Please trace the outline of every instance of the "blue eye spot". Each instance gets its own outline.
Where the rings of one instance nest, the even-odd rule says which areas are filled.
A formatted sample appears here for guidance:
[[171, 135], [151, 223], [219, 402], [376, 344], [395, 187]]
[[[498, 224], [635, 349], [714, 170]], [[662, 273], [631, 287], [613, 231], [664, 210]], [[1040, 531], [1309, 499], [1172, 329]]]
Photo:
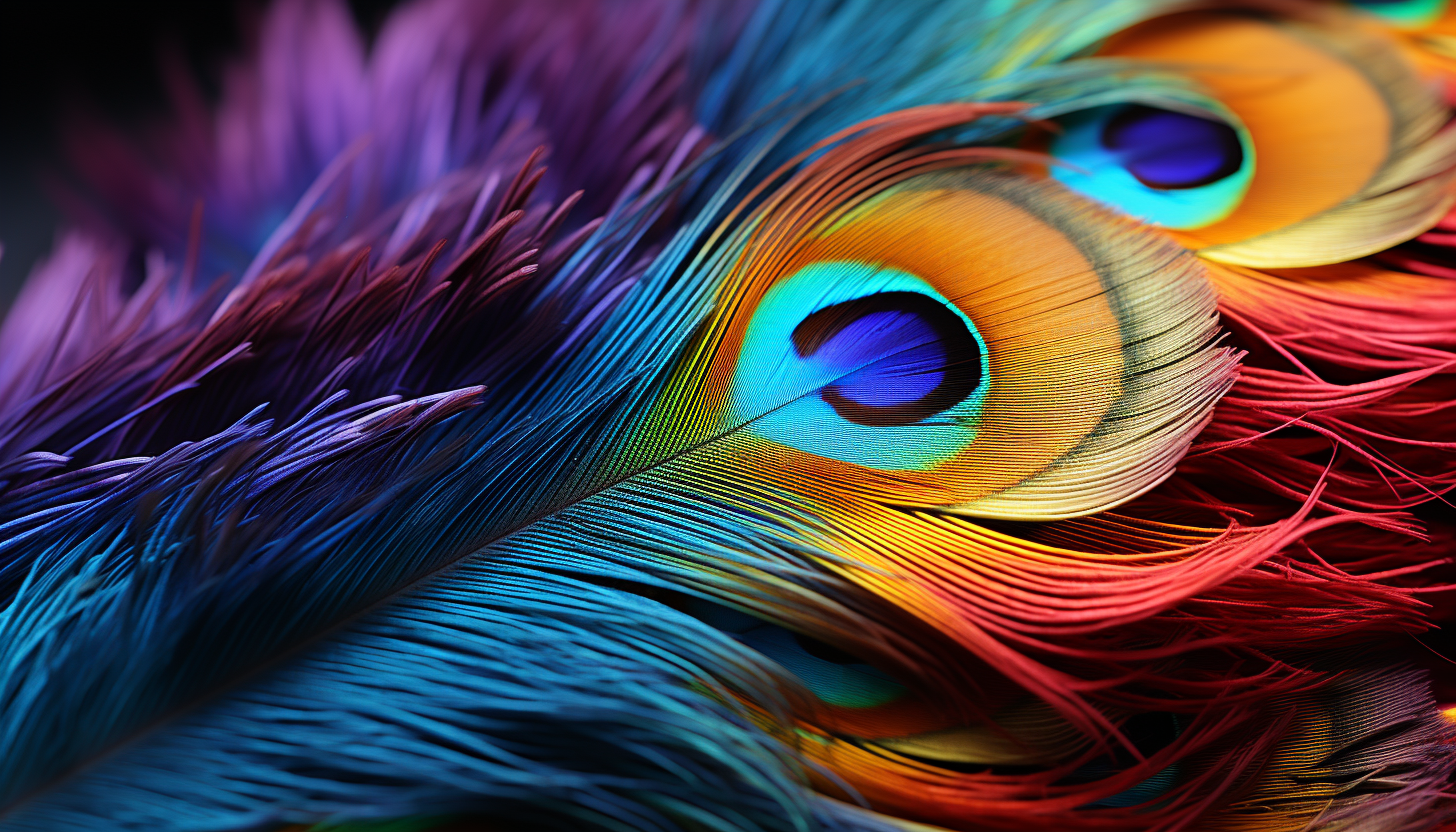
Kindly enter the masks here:
[[1057, 119], [1064, 131], [1051, 142], [1050, 153], [1065, 164], [1051, 167], [1051, 176], [1071, 188], [1147, 222], [1178, 230], [1205, 227], [1230, 216], [1238, 207], [1252, 183], [1256, 160], [1252, 140], [1238, 123], [1134, 103], [1088, 108]]
[[929, 470], [966, 447], [978, 435], [982, 406], [992, 385], [990, 351], [971, 317], [922, 277], [876, 264], [851, 261], [820, 261], [805, 266], [773, 285], [760, 301], [745, 331], [732, 382], [730, 419], [748, 421], [751, 434], [817, 456], [882, 470]]
[[845, 419], [860, 425], [889, 426], [913, 424], [954, 407], [977, 390], [981, 380], [980, 346], [961, 319], [943, 304], [918, 292], [881, 292], [819, 309], [800, 322], [791, 335], [795, 351], [801, 358], [811, 358], [833, 369], [863, 367], [824, 389], [820, 397]]
[[1222, 122], [1185, 113], [1159, 109], [1142, 105], [1128, 105], [1106, 121], [1101, 134], [1101, 145], [1117, 156], [1123, 167], [1140, 182], [1149, 187], [1169, 190], [1202, 187], [1236, 174], [1243, 167], [1244, 155], [1239, 136], [1231, 126]]

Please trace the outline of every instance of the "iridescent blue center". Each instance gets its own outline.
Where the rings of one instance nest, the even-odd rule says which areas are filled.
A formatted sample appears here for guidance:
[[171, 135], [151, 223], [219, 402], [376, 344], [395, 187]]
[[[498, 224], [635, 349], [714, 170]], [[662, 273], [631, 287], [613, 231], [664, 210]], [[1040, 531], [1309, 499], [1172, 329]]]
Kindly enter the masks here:
[[956, 455], [977, 437], [991, 380], [989, 351], [972, 321], [957, 305], [921, 277], [883, 265], [856, 261], [822, 261], [807, 265], [771, 286], [753, 312], [737, 355], [727, 420], [747, 426], [751, 434], [813, 455], [880, 470], [930, 470]]
[[962, 402], [979, 386], [981, 373], [980, 346], [960, 318], [935, 299], [916, 292], [884, 292], [825, 307], [804, 318], [793, 331], [792, 340], [797, 355], [823, 365], [829, 370], [849, 373], [823, 389], [820, 397], [845, 419], [861, 425], [886, 426], [913, 424]]
[[1244, 159], [1242, 144], [1234, 128], [1222, 122], [1185, 113], [1154, 108], [1143, 105], [1130, 105], [1123, 108], [1105, 123], [1100, 136], [1100, 144], [1116, 157], [1124, 169], [1146, 186], [1166, 190], [1197, 188], [1225, 179], [1241, 170]]

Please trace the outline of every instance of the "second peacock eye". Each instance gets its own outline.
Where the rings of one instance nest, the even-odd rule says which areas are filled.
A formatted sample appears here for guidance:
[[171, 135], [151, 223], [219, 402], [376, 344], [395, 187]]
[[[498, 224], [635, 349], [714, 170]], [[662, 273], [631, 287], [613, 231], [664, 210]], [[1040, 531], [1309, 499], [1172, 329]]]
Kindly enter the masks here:
[[1239, 135], [1230, 125], [1214, 119], [1141, 105], [1128, 105], [1115, 112], [1104, 124], [1101, 133], [1101, 146], [1116, 156], [1124, 169], [1147, 187], [1169, 190], [1203, 187], [1234, 175], [1243, 167], [1244, 155]]
[[981, 347], [962, 319], [937, 300], [917, 292], [883, 292], [838, 303], [815, 311], [800, 322], [791, 335], [795, 352], [802, 358], [823, 364], [828, 370], [842, 373], [835, 382], [824, 387], [819, 396], [843, 418], [856, 424], [880, 427], [915, 424], [955, 406], [974, 393], [981, 381]]
[[1227, 218], [1238, 206], [1248, 190], [1254, 171], [1254, 150], [1250, 139], [1238, 126], [1220, 118], [1139, 104], [1100, 106], [1060, 118], [1063, 133], [1050, 144], [1050, 153], [1064, 164], [1052, 168], [1052, 176], [1069, 187], [1148, 222], [1176, 229], [1201, 228]]

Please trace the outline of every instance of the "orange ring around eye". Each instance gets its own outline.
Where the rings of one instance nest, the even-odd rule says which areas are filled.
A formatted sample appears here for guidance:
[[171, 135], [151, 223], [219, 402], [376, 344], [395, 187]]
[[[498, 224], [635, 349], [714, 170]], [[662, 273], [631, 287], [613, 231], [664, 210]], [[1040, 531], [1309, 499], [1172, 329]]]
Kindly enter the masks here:
[[879, 471], [777, 445], [762, 449], [777, 459], [759, 470], [786, 467], [832, 488], [834, 482], [905, 504], [944, 504], [992, 494], [1031, 477], [1074, 447], [1093, 431], [1122, 393], [1122, 333], [1099, 274], [1073, 240], [1039, 216], [1005, 198], [977, 190], [911, 186], [872, 199], [823, 232], [794, 245], [780, 257], [755, 258], [751, 249], [730, 292], [741, 302], [725, 305], [724, 337], [707, 374], [707, 400], [724, 402], [751, 315], [771, 285], [816, 262], [852, 261], [915, 274], [957, 305], [976, 325], [987, 345], [990, 375], [977, 436], [943, 462], [926, 470]]
[[1253, 178], [1240, 206], [1228, 218], [1197, 230], [1174, 234], [1196, 248], [1244, 240], [1308, 219], [1357, 195], [1380, 169], [1391, 151], [1392, 114], [1378, 87], [1349, 62], [1297, 36], [1291, 28], [1255, 18], [1218, 12], [1192, 12], [1151, 20], [1113, 38], [1100, 54], [1166, 64], [1203, 84], [1240, 119], [1251, 135], [1257, 161]]

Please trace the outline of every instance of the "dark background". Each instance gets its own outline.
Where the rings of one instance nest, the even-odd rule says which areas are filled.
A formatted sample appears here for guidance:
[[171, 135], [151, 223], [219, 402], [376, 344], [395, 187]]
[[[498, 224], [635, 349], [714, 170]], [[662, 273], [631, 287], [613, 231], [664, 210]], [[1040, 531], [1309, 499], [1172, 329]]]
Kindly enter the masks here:
[[[62, 215], [47, 195], [43, 178], [63, 174], [67, 165], [58, 150], [58, 127], [68, 107], [87, 107], [122, 125], [137, 125], [166, 113], [158, 59], [163, 49], [174, 49], [183, 56], [208, 93], [215, 95], [224, 60], [240, 53], [264, 4], [255, 0], [200, 0], [186, 4], [127, 0], [106, 3], [65, 0], [26, 2], [9, 1], [0, 12], [0, 242], [5, 246], [0, 261], [0, 312], [7, 308], [35, 261], [49, 252]], [[366, 31], [375, 30], [394, 0], [352, 0], [349, 4]]]

